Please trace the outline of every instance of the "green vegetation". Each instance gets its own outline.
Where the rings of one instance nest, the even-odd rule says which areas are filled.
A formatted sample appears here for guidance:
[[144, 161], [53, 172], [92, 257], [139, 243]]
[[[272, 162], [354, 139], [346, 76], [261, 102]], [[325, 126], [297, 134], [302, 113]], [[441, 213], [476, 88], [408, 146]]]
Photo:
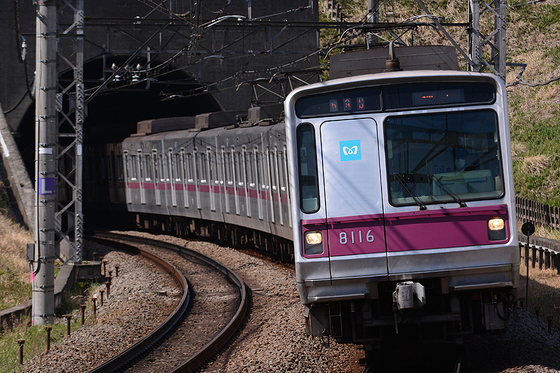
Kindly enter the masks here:
[[[510, 124], [512, 140], [512, 152], [514, 163], [514, 177], [517, 195], [555, 206], [560, 206], [560, 141], [560, 124], [558, 118], [560, 82], [553, 82], [535, 87], [517, 85], [508, 89], [510, 112]], [[560, 36], [560, 4], [557, 0], [538, 4], [513, 7], [508, 10], [508, 61], [527, 64], [527, 68], [520, 78], [534, 83], [547, 81], [552, 77], [560, 76], [560, 46], [557, 41]], [[507, 82], [515, 82], [521, 68], [509, 68]]]
[[[515, 186], [517, 195], [551, 205], [560, 207], [560, 127], [558, 116], [560, 107], [560, 82], [555, 81], [548, 84], [535, 87], [519, 84], [508, 88]], [[508, 43], [507, 61], [527, 65], [521, 77], [524, 81], [545, 82], [560, 75], [560, 0], [548, 0], [534, 4], [508, 4], [507, 45]], [[424, 15], [415, 0], [403, 0], [396, 3], [380, 2], [379, 18], [382, 22], [401, 22], [415, 16]], [[431, 13], [449, 22], [468, 22], [466, 3], [457, 0], [443, 1], [437, 0], [425, 3]], [[400, 35], [400, 39], [409, 45], [452, 44], [432, 27], [418, 27], [413, 33], [409, 31]], [[367, 12], [367, 1], [344, 0], [340, 2], [343, 6], [342, 12], [347, 20], [363, 21]], [[456, 41], [466, 50], [467, 40], [464, 28], [459, 27], [447, 29]], [[323, 32], [322, 45], [332, 48], [337, 41], [338, 30]], [[494, 26], [494, 17], [483, 16], [481, 20], [481, 32], [486, 36], [490, 34]], [[521, 67], [508, 67], [507, 83], [517, 82]], [[394, 36], [386, 32], [379, 32], [380, 39], [394, 40]], [[326, 14], [327, 0], [320, 0], [320, 7]], [[490, 60], [489, 50], [484, 49], [483, 54], [486, 60]], [[458, 53], [460, 65], [464, 68], [466, 64]], [[340, 53], [339, 49], [334, 49], [331, 53]], [[429, 21], [426, 17], [417, 21]], [[359, 39], [355, 38], [353, 42], [357, 43]]]
[[0, 295], [0, 310], [8, 309], [32, 298], [31, 289], [29, 267], [26, 258], [26, 244], [33, 241], [32, 235], [26, 230], [15, 223], [11, 218], [7, 204], [7, 200], [3, 186], [0, 182], [0, 232], [2, 232], [2, 238], [0, 241]]
[[[21, 370], [19, 363], [19, 347], [18, 340], [25, 339], [24, 348], [24, 363], [30, 361], [33, 357], [46, 351], [47, 343], [47, 333], [44, 326], [29, 327], [25, 325], [22, 325], [9, 332], [5, 333], [0, 336], [0, 373], [4, 373], [17, 372]], [[62, 322], [52, 326], [51, 335], [51, 349], [55, 343], [60, 341], [66, 336], [67, 330], [66, 319]], [[75, 315], [71, 322], [71, 330], [72, 332], [82, 327], [80, 318]], [[93, 325], [93, 318], [86, 318], [86, 326]]]

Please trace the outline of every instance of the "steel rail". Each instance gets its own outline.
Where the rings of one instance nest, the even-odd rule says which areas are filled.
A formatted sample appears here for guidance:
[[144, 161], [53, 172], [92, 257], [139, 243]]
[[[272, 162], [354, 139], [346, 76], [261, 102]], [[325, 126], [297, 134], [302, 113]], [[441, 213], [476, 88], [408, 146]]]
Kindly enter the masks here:
[[[146, 238], [106, 232], [95, 232], [95, 238], [102, 238], [110, 240], [124, 240], [137, 243], [150, 245], [181, 253], [201, 261], [212, 267], [221, 273], [240, 290], [240, 303], [234, 316], [226, 326], [210, 341], [193, 355], [171, 371], [175, 373], [192, 372], [215, 355], [219, 351], [226, 346], [229, 340], [234, 336], [245, 319], [249, 306], [249, 298], [247, 289], [242, 279], [233, 271], [214, 259], [196, 251], [177, 245]], [[182, 306], [183, 300], [174, 312], [161, 326], [141, 341], [112, 359], [90, 371], [90, 373], [112, 372], [124, 366], [145, 351], [169, 332], [180, 317], [178, 309], [183, 309], [181, 315], [186, 311], [187, 305]], [[148, 258], [152, 259], [155, 255], [139, 249], [143, 256], [146, 252]], [[182, 274], [172, 265], [168, 263], [176, 271], [184, 278]], [[183, 299], [189, 298], [185, 291]], [[174, 321], [169, 320], [177, 314]], [[167, 262], [159, 257], [162, 262]]]
[[[153, 254], [141, 249], [133, 248], [139, 250], [140, 254], [150, 260], [155, 262], [170, 272], [170, 273], [178, 282], [182, 289], [183, 295], [179, 304], [170, 316], [159, 326], [147, 336], [132, 346], [123, 351], [113, 358], [93, 368], [89, 373], [102, 373], [115, 371], [128, 363], [148, 349], [167, 334], [184, 315], [191, 301], [191, 293], [186, 279], [182, 273], [175, 266], [163, 259]], [[115, 241], [106, 239], [110, 238], [115, 239], [120, 237], [114, 236], [110, 237], [95, 233], [87, 238], [93, 238], [97, 241], [103, 241], [109, 243], [114, 243]], [[122, 236], [121, 239], [125, 239], [126, 236]]]

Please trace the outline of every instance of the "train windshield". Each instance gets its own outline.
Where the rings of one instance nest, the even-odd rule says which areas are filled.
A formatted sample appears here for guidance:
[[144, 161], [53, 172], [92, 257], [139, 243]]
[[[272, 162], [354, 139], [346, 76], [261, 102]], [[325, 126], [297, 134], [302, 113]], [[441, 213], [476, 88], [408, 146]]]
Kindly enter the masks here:
[[393, 206], [417, 205], [423, 210], [428, 204], [443, 203], [456, 203], [464, 207], [468, 201], [484, 199], [500, 198], [504, 194], [502, 165], [499, 146], [497, 116], [493, 110], [476, 110], [470, 111], [416, 115], [404, 115], [389, 117], [385, 120], [386, 148], [390, 201]]

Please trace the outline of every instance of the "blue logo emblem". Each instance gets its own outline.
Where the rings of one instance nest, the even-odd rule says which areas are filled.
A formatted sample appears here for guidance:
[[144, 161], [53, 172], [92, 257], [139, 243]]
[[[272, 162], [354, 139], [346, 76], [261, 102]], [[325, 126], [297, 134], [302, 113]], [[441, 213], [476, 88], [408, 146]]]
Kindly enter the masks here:
[[350, 161], [361, 160], [361, 151], [360, 140], [352, 140], [348, 141], [340, 141], [340, 151], [341, 161]]

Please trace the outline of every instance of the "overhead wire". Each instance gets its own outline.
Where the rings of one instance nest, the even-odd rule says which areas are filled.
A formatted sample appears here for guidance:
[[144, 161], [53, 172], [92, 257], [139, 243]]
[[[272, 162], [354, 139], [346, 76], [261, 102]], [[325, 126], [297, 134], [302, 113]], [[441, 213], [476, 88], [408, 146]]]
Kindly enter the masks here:
[[[203, 6], [204, 9], [219, 16], [215, 19], [197, 27], [191, 22], [186, 19], [185, 14], [192, 13], [179, 14], [172, 12], [169, 8], [164, 6], [162, 1], [159, 5], [152, 0], [139, 0], [166, 14], [172, 15], [176, 18], [184, 20], [190, 25], [194, 27], [195, 33], [192, 34], [188, 43], [179, 51], [164, 61], [153, 67], [148, 68], [136, 69], [135, 72], [146, 76], [136, 82], [141, 82], [161, 76], [175, 71], [182, 70], [205, 61], [209, 57], [201, 58], [195, 61], [190, 60], [178, 67], [174, 68], [170, 66], [188, 52], [192, 52], [194, 47], [199, 43], [203, 36], [205, 30], [213, 27], [224, 21], [234, 18], [240, 22], [248, 20], [245, 16], [239, 15], [232, 15], [222, 16], [223, 10], [229, 6], [232, 1], [229, 0], [225, 6], [219, 10], [213, 11]], [[352, 27], [345, 30], [340, 34], [334, 37], [322, 47], [297, 60], [267, 69], [264, 71], [277, 71], [288, 67], [292, 67], [297, 63], [316, 54], [322, 54], [327, 59], [331, 51], [337, 48], [346, 47], [342, 43], [361, 37], [357, 35], [346, 36], [353, 31], [364, 29], [369, 27], [364, 20], [362, 25]], [[445, 17], [434, 15], [416, 15], [398, 23], [410, 23], [415, 20], [425, 17], [441, 21], [462, 16], [468, 16], [468, 14]], [[309, 5], [303, 7], [295, 8], [255, 18], [251, 21], [269, 18], [303, 10], [311, 8]], [[207, 89], [224, 83], [243, 73], [243, 70], [216, 82], [206, 84]], [[251, 57], [249, 58], [253, 58], [262, 53], [257, 53], [253, 52], [238, 56], [230, 57], [219, 56], [221, 59], [230, 61], [234, 59]], [[395, 34], [390, 38], [386, 38], [378, 33], [374, 34], [388, 43], [397, 40], [411, 30], [404, 31], [399, 37]], [[511, 5], [508, 7], [527, 5], [545, 1], [547, 0], [533, 0], [528, 2]], [[417, 23], [412, 27], [429, 26], [434, 27], [435, 24], [429, 23]], [[169, 94], [172, 96], [178, 96], [175, 94]]]
[[[28, 95], [31, 100], [35, 100], [30, 89], [30, 82], [26, 58], [26, 52], [27, 45], [24, 37], [20, 34], [19, 15], [19, 11], [18, 0], [14, 0], [14, 13], [15, 35], [15, 45], [17, 50], [17, 54], [19, 62], [23, 64], [24, 70], [25, 82], [26, 90], [22, 96], [15, 105], [11, 108], [3, 112], [4, 114], [8, 114], [12, 112], [18, 108]], [[21, 48], [19, 47], [21, 42]]]

